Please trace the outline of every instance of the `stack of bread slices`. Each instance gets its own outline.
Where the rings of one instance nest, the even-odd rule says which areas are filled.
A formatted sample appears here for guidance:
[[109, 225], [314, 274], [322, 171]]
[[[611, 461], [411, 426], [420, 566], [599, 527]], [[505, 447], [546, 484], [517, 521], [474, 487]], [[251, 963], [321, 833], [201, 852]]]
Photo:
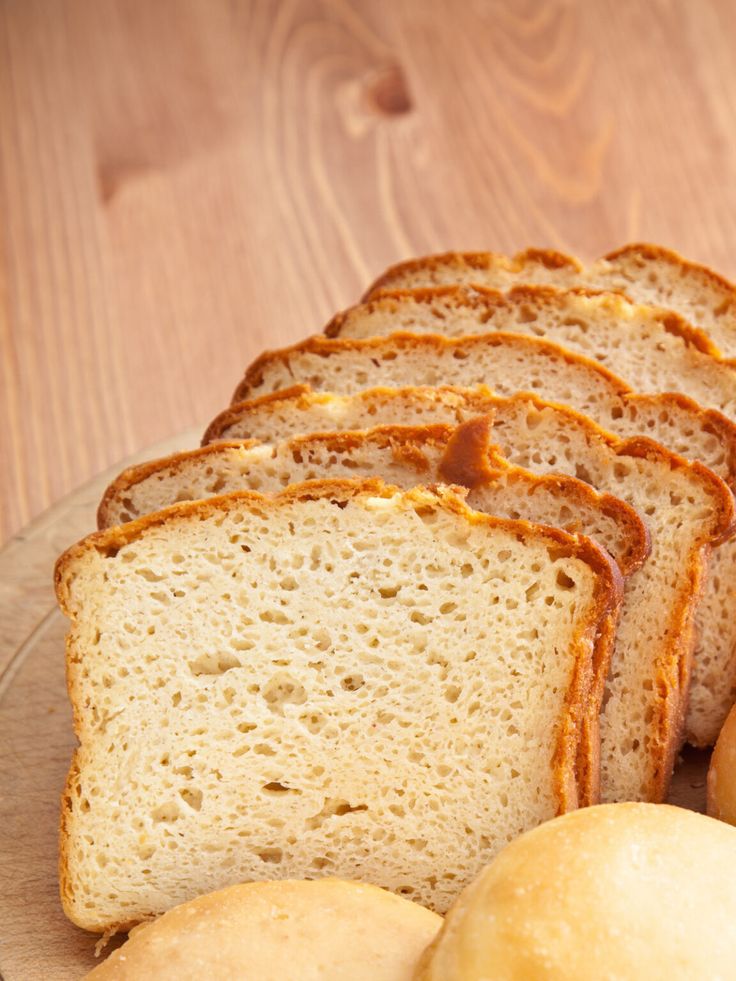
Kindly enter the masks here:
[[736, 317], [736, 288], [704, 268], [656, 246], [630, 246], [589, 266], [553, 252], [447, 254], [403, 263], [388, 270], [357, 305], [334, 318], [321, 335], [261, 356], [245, 371], [231, 404], [209, 425], [200, 448], [126, 470], [106, 490], [99, 512], [99, 530], [61, 556], [55, 573], [60, 604], [70, 619], [68, 678], [79, 740], [62, 805], [61, 884], [65, 911], [80, 926], [103, 931], [124, 928], [201, 893], [243, 881], [334, 876], [373, 882], [442, 912], [506, 842], [557, 814], [600, 801], [664, 801], [681, 745], [711, 746], [736, 695], [736, 540], [732, 489], [736, 484]]

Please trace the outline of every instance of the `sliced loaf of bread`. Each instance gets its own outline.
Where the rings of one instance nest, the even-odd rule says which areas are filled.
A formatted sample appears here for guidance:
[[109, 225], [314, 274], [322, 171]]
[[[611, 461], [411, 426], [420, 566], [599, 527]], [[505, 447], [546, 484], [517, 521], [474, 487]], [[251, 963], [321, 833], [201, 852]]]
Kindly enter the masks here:
[[[330, 336], [358, 337], [391, 334], [397, 329], [455, 337], [486, 331], [511, 331], [545, 337], [617, 371], [640, 392], [679, 391], [711, 410], [708, 418], [722, 436], [725, 458], [732, 458], [736, 440], [736, 418], [736, 365], [713, 354], [711, 344], [672, 311], [634, 304], [619, 294], [566, 290], [540, 286], [519, 286], [504, 294], [487, 288], [441, 287], [383, 293], [335, 318], [326, 330]], [[687, 738], [698, 746], [713, 745], [736, 696], [736, 540], [714, 555], [707, 592], [708, 601], [695, 660], [695, 682], [688, 715]], [[688, 459], [699, 459], [697, 443], [686, 446], [693, 424], [686, 420], [677, 446]], [[711, 456], [703, 456], [701, 462], [711, 463]], [[614, 419], [612, 430], [620, 430]]]
[[[126, 470], [108, 487], [99, 509], [99, 527], [109, 527], [185, 500], [194, 500], [245, 489], [274, 494], [288, 485], [315, 479], [376, 476], [404, 489], [445, 481], [447, 469], [455, 483], [468, 487], [467, 505], [485, 513], [549, 525], [593, 538], [614, 560], [625, 578], [640, 568], [651, 550], [648, 530], [635, 510], [616, 497], [598, 493], [588, 485], [571, 477], [535, 474], [509, 464], [491, 447], [492, 422], [481, 416], [455, 429], [449, 426], [409, 427], [384, 426], [362, 431], [307, 435], [270, 446], [218, 442], [202, 449], [176, 455]], [[589, 703], [590, 712], [585, 722], [585, 751], [582, 755], [578, 794], [582, 804], [595, 803], [599, 794], [599, 754], [598, 715], [599, 693]], [[614, 623], [605, 623], [599, 639], [599, 659], [609, 659]]]
[[581, 286], [621, 291], [635, 301], [670, 308], [707, 333], [708, 342], [726, 357], [736, 357], [736, 286], [705, 266], [685, 259], [675, 252], [655, 245], [641, 243], [624, 246], [586, 267], [577, 259], [552, 250], [529, 249], [512, 257], [490, 252], [449, 253], [411, 260], [392, 267], [378, 279], [367, 292], [367, 298], [382, 289], [398, 289], [450, 284], [484, 285], [500, 289], [507, 289], [519, 283], [537, 283], [568, 287]]
[[[378, 420], [401, 425], [416, 425], [434, 419], [456, 424], [493, 410], [492, 392], [486, 389], [437, 388], [373, 389], [346, 396], [312, 392], [306, 385], [232, 406], [215, 419], [206, 433], [207, 440], [258, 435], [266, 441], [276, 441], [289, 434], [315, 430], [354, 428], [373, 425]], [[712, 553], [702, 599], [696, 615], [697, 639], [686, 725], [687, 738], [698, 746], [712, 745], [736, 696], [736, 619], [733, 615], [736, 551], [733, 540], [727, 542]], [[699, 458], [733, 487], [735, 474], [731, 423], [710, 412], [699, 426], [692, 423], [698, 408], [690, 400], [676, 396], [640, 396], [631, 393], [612, 405], [602, 425], [621, 436], [630, 437], [644, 432], [688, 458]]]
[[[360, 391], [352, 396], [334, 396], [297, 390], [240, 405], [240, 423], [231, 418], [231, 429], [275, 441], [288, 435], [331, 426], [340, 429], [374, 425], [377, 419], [401, 425], [416, 423], [440, 416], [457, 422], [487, 413], [494, 419], [493, 440], [511, 462], [537, 472], [571, 474], [627, 501], [643, 515], [653, 533], [658, 558], [637, 574], [645, 584], [637, 593], [643, 605], [630, 613], [625, 605], [617, 643], [628, 642], [646, 667], [640, 680], [617, 682], [616, 712], [626, 714], [626, 701], [631, 701], [631, 716], [638, 721], [621, 726], [621, 746], [617, 748], [615, 726], [609, 736], [610, 777], [603, 773], [603, 799], [665, 799], [687, 699], [687, 670], [694, 617], [708, 548], [731, 535], [734, 503], [728, 488], [708, 470], [657, 447], [654, 459], [639, 460], [639, 447], [656, 445], [639, 439], [620, 441], [569, 409], [537, 402], [532, 397], [496, 398], [487, 390], [407, 388]], [[712, 612], [705, 603], [706, 612], [715, 614], [724, 607], [715, 596]], [[631, 468], [621, 464], [620, 455], [637, 459]], [[536, 426], [539, 418], [545, 418], [548, 428]], [[706, 685], [707, 672], [703, 671], [699, 684]], [[524, 422], [524, 408], [528, 409], [529, 422]], [[733, 671], [726, 686], [735, 681]]]
[[[299, 378], [317, 388], [354, 393], [364, 386], [364, 376], [384, 385], [435, 384], [438, 378], [455, 385], [490, 384], [498, 393], [509, 394], [532, 389], [552, 401], [569, 404], [613, 432], [623, 435], [647, 434], [688, 458], [705, 462], [734, 486], [735, 426], [718, 411], [705, 410], [683, 395], [633, 396], [627, 384], [591, 360], [540, 338], [502, 332], [459, 337], [400, 333], [385, 337], [357, 339], [311, 339], [284, 351], [263, 355], [247, 372], [241, 388], [259, 395]], [[736, 623], [733, 584], [736, 580], [736, 543], [731, 543], [714, 554], [698, 620], [695, 686], [687, 729], [689, 739], [700, 746], [713, 742], [736, 694]]]
[[619, 574], [603, 551], [583, 537], [472, 512], [452, 490], [400, 492], [378, 481], [324, 481], [298, 485], [271, 497], [247, 491], [178, 506], [89, 537], [63, 554], [56, 566], [57, 597], [71, 624], [67, 645], [68, 680], [79, 744], [71, 766], [62, 805], [61, 888], [64, 909], [75, 923], [90, 930], [118, 930], [202, 893], [242, 881], [333, 875], [376, 883], [442, 911], [500, 847], [524, 830], [577, 805], [576, 764], [585, 705], [598, 687], [595, 639], [621, 599]]

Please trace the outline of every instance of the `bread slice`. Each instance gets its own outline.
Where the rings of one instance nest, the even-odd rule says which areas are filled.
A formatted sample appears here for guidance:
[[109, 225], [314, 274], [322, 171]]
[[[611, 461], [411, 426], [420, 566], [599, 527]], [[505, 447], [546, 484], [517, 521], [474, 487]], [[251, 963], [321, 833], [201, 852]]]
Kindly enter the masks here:
[[529, 392], [553, 388], [574, 402], [582, 391], [590, 405], [607, 404], [614, 395], [627, 393], [628, 387], [610, 372], [589, 360], [566, 351], [558, 345], [537, 338], [502, 332], [462, 338], [446, 338], [435, 335], [420, 336], [401, 331], [388, 338], [332, 339], [315, 336], [283, 349], [265, 352], [248, 367], [232, 398], [233, 403], [289, 388], [296, 382], [309, 385], [314, 391], [334, 391], [348, 394], [374, 385], [401, 386], [406, 374], [422, 374], [421, 384], [468, 386], [487, 383], [489, 377], [524, 377]]
[[[504, 395], [531, 389], [553, 401], [568, 404], [619, 435], [649, 435], [684, 456], [707, 463], [734, 486], [733, 465], [736, 428], [720, 413], [705, 409], [680, 395], [633, 397], [627, 384], [593, 361], [540, 338], [500, 332], [491, 334], [457, 337], [400, 333], [385, 337], [354, 339], [310, 339], [286, 350], [263, 355], [248, 369], [238, 394], [260, 394], [299, 378], [317, 388], [354, 392], [365, 386], [364, 377], [385, 385], [434, 384], [439, 379], [455, 385], [475, 385], [484, 381]], [[713, 566], [698, 619], [698, 647], [695, 659], [695, 682], [687, 728], [689, 739], [700, 746], [713, 742], [736, 694], [736, 618], [733, 614], [736, 573], [736, 542], [713, 555]]]
[[[330, 336], [358, 337], [391, 334], [396, 327], [416, 333], [435, 333], [453, 337], [488, 331], [513, 331], [546, 337], [621, 373], [639, 392], [678, 391], [712, 410], [708, 416], [722, 439], [726, 458], [732, 458], [736, 440], [736, 425], [726, 417], [736, 420], [736, 365], [713, 354], [708, 340], [671, 311], [634, 304], [619, 294], [560, 289], [541, 286], [518, 286], [506, 293], [479, 286], [474, 290], [456, 286], [378, 293], [375, 298], [336, 317], [325, 331]], [[714, 556], [695, 664], [692, 693], [687, 722], [687, 738], [697, 746], [713, 745], [736, 696], [736, 542], [731, 542]], [[678, 448], [687, 458], [698, 459], [697, 444], [687, 445], [693, 424], [686, 418]], [[733, 472], [726, 475], [734, 489]], [[701, 462], [713, 462], [709, 454]]]
[[536, 285], [519, 285], [506, 292], [483, 287], [452, 286], [385, 292], [336, 316], [324, 330], [328, 337], [358, 338], [389, 335], [397, 332], [430, 333], [451, 337], [501, 331], [546, 338], [603, 365], [640, 393], [681, 392], [704, 406], [736, 418], [736, 366], [717, 355], [707, 338], [672, 311], [633, 303], [620, 294], [577, 289], [569, 290]]
[[[108, 488], [99, 507], [99, 525], [105, 528], [181, 502], [244, 489], [274, 494], [288, 485], [314, 479], [376, 476], [404, 489], [444, 481], [447, 458], [451, 458], [452, 479], [469, 489], [466, 503], [480, 512], [549, 525], [588, 536], [601, 545], [616, 562], [624, 578], [639, 570], [650, 551], [649, 532], [636, 511], [619, 499], [595, 491], [588, 485], [571, 477], [541, 476], [511, 465], [496, 453], [490, 443], [491, 421], [481, 416], [464, 426], [382, 427], [354, 432], [316, 434], [294, 438], [273, 446], [221, 443], [127, 469]], [[598, 714], [601, 695], [590, 701], [591, 712], [585, 723], [587, 751], [582, 756], [578, 793], [582, 804], [595, 803], [599, 795], [599, 753]], [[601, 659], [609, 659], [614, 623], [607, 624], [599, 639]]]
[[575, 776], [581, 721], [596, 680], [595, 638], [621, 599], [620, 578], [606, 554], [586, 538], [472, 512], [452, 490], [400, 492], [379, 481], [333, 481], [303, 483], [271, 497], [247, 491], [181, 505], [88, 537], [59, 558], [55, 576], [58, 601], [72, 623], [67, 643], [68, 683], [80, 745], [73, 759], [62, 804], [61, 891], [65, 912], [87, 930], [118, 930], [200, 894], [245, 880], [333, 875], [379, 884], [442, 911], [500, 847], [524, 830], [577, 805]]
[[311, 480], [375, 476], [406, 490], [418, 485], [443, 483], [442, 463], [454, 436], [454, 458], [466, 458], [466, 477], [455, 463], [452, 477], [463, 486], [471, 485], [466, 500], [469, 506], [490, 514], [545, 524], [590, 537], [608, 551], [625, 578], [640, 568], [650, 551], [648, 528], [634, 509], [616, 497], [600, 493], [577, 478], [557, 475], [539, 475], [508, 463], [490, 443], [493, 422], [480, 415], [472, 428], [438, 424], [425, 426], [381, 426], [353, 432], [310, 433], [270, 445], [249, 441], [218, 442], [192, 451], [182, 452], [125, 469], [106, 489], [98, 511], [98, 527], [102, 530], [134, 520], [174, 504], [244, 490], [273, 494], [290, 485]]
[[565, 254], [549, 250], [529, 249], [511, 257], [489, 252], [448, 253], [408, 261], [392, 267], [375, 282], [365, 296], [370, 297], [378, 290], [461, 283], [506, 289], [521, 282], [547, 284], [565, 287], [582, 286], [621, 291], [635, 301], [673, 309], [707, 333], [706, 341], [728, 358], [736, 356], [736, 286], [703, 265], [686, 260], [676, 252], [655, 245], [638, 243], [615, 250], [586, 268], [580, 261]]
[[[292, 434], [332, 426], [338, 429], [373, 425], [378, 420], [407, 426], [436, 417], [457, 423], [488, 413], [495, 421], [493, 438], [509, 461], [537, 472], [571, 474], [627, 501], [644, 515], [665, 555], [657, 561], [652, 585], [642, 590], [644, 608], [652, 611], [636, 617], [628, 641], [636, 648], [647, 648], [641, 659], [655, 675], [661, 670], [668, 678], [659, 691], [647, 696], [666, 722], [656, 723], [650, 706], [642, 710], [650, 716], [648, 727], [660, 732], [650, 745], [624, 726], [624, 739], [638, 743], [635, 753], [639, 758], [633, 769], [623, 764], [620, 752], [610, 758], [627, 774], [625, 784], [617, 777], [614, 791], [603, 777], [603, 797], [609, 799], [637, 797], [656, 800], [665, 798], [687, 694], [685, 678], [676, 679], [680, 664], [688, 660], [692, 624], [705, 557], [699, 532], [691, 541], [691, 558], [679, 553], [680, 543], [672, 537], [674, 527], [688, 527], [693, 518], [703, 531], [709, 524], [712, 545], [729, 535], [733, 512], [732, 496], [726, 487], [698, 463], [690, 466], [662, 449], [658, 462], [636, 463], [645, 469], [631, 482], [617, 457], [649, 442], [636, 439], [624, 442], [602, 433], [596, 426], [565, 407], [546, 405], [530, 397], [496, 398], [486, 389], [439, 388], [374, 389], [346, 396], [307, 392], [303, 388], [246, 403], [232, 409], [241, 419], [230, 419], [230, 430], [273, 441]], [[693, 480], [692, 491], [671, 489], [670, 478]], [[549, 431], [535, 428], [541, 407], [548, 422], [554, 422]], [[531, 421], [524, 425], [514, 407], [528, 406]], [[676, 506], [679, 518], [670, 513], [670, 496], [683, 495]], [[642, 578], [648, 575], [651, 559], [642, 571]], [[712, 521], [700, 524], [706, 513]], [[655, 684], [650, 676], [642, 684]]]

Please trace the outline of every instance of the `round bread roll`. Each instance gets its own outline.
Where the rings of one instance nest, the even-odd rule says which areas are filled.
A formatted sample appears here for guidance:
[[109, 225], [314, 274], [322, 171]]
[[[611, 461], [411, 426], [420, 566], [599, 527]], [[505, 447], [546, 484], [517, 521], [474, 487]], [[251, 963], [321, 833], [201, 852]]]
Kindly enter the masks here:
[[711, 759], [707, 780], [707, 810], [709, 815], [720, 820], [736, 825], [736, 705], [730, 712], [717, 740]]
[[440, 934], [421, 959], [415, 981], [592, 981], [696, 981], [736, 978], [736, 829], [710, 818], [668, 805], [624, 803], [585, 808], [548, 822], [510, 843], [462, 894], [448, 914]]
[[314, 881], [275, 881], [237, 885], [199, 897], [172, 909], [153, 922], [134, 928], [127, 942], [87, 976], [88, 981], [175, 981], [286, 981], [313, 981], [342, 978], [354, 981], [411, 981], [419, 956], [438, 931], [443, 919], [425, 908], [374, 886], [332, 879]]

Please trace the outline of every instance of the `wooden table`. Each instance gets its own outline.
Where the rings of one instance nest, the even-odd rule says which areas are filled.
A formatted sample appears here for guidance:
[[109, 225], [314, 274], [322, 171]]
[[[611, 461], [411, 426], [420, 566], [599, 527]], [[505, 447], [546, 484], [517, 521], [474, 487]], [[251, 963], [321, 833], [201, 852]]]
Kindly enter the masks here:
[[736, 208], [736, 5], [728, 0], [592, 0], [556, 3], [521, 0], [260, 0], [0, 0], [0, 460], [0, 542], [72, 488], [128, 454], [204, 421], [225, 405], [244, 365], [265, 346], [278, 346], [318, 329], [336, 308], [349, 304], [385, 265], [407, 255], [454, 247], [515, 250], [528, 244], [555, 246], [591, 257], [632, 238], [658, 240], [736, 276], [732, 238]]
[[[736, 3], [726, 0], [258, 0], [0, 0], [0, 497], [0, 542], [12, 539], [0, 556], [0, 798], [3, 884], [0, 968], [9, 979], [76, 978], [91, 961], [92, 940], [63, 920], [56, 894], [56, 803], [73, 740], [59, 654], [65, 625], [53, 608], [50, 572], [55, 553], [90, 527], [104, 477], [87, 485], [18, 534], [31, 518], [102, 470], [145, 448], [202, 425], [226, 404], [245, 364], [265, 346], [277, 347], [319, 329], [335, 310], [354, 301], [384, 266], [410, 254], [456, 248], [518, 249], [530, 244], [553, 246], [591, 258], [630, 239], [658, 240], [736, 277], [730, 238], [736, 212]], [[678, 771], [674, 800], [702, 808], [705, 758], [692, 753]]]

